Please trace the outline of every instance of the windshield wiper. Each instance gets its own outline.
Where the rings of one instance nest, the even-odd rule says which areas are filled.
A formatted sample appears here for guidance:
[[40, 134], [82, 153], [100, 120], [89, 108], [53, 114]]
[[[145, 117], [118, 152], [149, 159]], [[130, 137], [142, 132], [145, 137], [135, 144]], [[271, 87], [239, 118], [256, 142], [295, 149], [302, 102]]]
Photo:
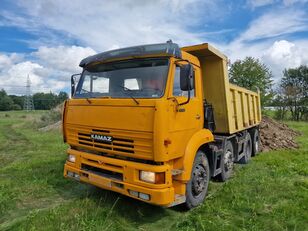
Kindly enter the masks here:
[[[131, 97], [138, 106], [139, 104], [140, 103], [136, 100], [137, 99], [133, 97], [132, 94], [127, 93], [129, 92], [134, 92], [131, 90], [133, 89], [130, 89], [124, 86], [118, 85], [120, 87], [125, 90], [127, 90], [125, 91], [124, 90], [124, 93]], [[126, 91], [129, 91], [127, 92]]]

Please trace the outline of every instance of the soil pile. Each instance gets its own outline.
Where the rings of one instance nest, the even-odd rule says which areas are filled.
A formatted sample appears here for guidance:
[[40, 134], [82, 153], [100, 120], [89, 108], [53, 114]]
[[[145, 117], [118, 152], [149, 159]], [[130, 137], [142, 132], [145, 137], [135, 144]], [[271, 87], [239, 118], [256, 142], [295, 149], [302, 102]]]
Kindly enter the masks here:
[[261, 144], [260, 151], [264, 152], [272, 150], [283, 149], [295, 149], [299, 147], [297, 143], [296, 144], [295, 139], [300, 133], [290, 128], [285, 124], [274, 120], [268, 117], [264, 116], [263, 115], [262, 121], [260, 125], [260, 134]]

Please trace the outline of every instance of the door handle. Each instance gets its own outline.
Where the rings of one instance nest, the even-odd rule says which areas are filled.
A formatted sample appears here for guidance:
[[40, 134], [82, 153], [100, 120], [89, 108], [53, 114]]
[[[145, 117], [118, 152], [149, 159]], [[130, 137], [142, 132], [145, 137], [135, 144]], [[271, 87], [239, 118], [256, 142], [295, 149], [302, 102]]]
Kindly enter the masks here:
[[198, 119], [202, 118], [201, 117], [198, 113], [195, 118]]

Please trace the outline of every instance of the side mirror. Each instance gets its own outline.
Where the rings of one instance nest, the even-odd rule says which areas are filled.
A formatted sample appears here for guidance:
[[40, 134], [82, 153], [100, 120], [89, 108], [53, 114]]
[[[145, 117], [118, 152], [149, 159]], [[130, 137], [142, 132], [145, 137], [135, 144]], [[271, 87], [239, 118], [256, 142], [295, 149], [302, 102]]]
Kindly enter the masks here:
[[192, 90], [194, 85], [193, 80], [193, 68], [191, 64], [185, 64], [187, 65], [182, 65], [180, 68], [180, 87], [182, 91], [188, 91]]
[[75, 93], [76, 87], [77, 78], [75, 77], [80, 76], [81, 76], [81, 73], [77, 74], [73, 74], [71, 77], [71, 97], [73, 97]]

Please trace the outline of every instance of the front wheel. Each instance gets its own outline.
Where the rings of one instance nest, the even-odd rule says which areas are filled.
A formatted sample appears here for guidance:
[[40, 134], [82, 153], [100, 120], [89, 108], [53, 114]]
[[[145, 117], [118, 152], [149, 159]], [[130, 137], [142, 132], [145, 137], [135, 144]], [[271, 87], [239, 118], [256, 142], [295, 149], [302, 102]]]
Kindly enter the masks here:
[[208, 190], [208, 186], [210, 178], [210, 171], [209, 167], [208, 160], [204, 152], [200, 151], [198, 151], [196, 156], [194, 162], [192, 170], [191, 177], [190, 181], [186, 184], [186, 200], [185, 204], [188, 209], [190, 209], [197, 206], [203, 202], [206, 196]]

